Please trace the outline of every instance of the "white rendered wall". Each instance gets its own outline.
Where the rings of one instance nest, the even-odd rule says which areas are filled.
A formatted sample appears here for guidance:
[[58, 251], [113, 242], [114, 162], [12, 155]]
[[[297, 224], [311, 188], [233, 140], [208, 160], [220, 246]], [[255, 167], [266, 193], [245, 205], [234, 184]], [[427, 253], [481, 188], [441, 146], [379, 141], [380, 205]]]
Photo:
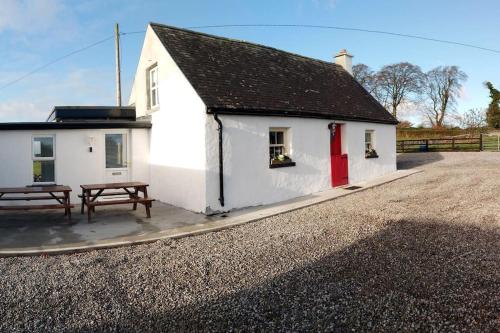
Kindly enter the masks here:
[[[391, 125], [357, 122], [349, 122], [345, 124], [343, 138], [348, 156], [349, 174], [349, 183], [356, 183], [372, 179], [396, 171], [396, 125]], [[380, 157], [369, 159], [365, 158], [365, 147], [364, 142], [366, 130], [374, 130], [374, 147]]]
[[[202, 101], [161, 43], [152, 29], [148, 27], [129, 103], [135, 104], [137, 116], [151, 115], [152, 119], [150, 162], [151, 185], [150, 190], [151, 194], [155, 199], [197, 212], [204, 212], [206, 207], [205, 182], [206, 159], [205, 154], [205, 138], [206, 108]], [[153, 110], [147, 110], [147, 71], [153, 64], [157, 64], [158, 68], [159, 90], [159, 107]]]
[[[218, 138], [217, 125], [210, 115], [207, 120], [207, 212], [224, 211], [232, 209], [273, 203], [313, 193], [331, 188], [330, 136], [327, 126], [332, 121], [326, 120], [274, 117], [220, 116], [224, 127], [224, 178], [225, 206], [221, 207], [218, 201], [219, 195], [218, 168]], [[349, 175], [351, 183], [367, 180], [392, 172], [396, 170], [395, 126], [356, 122], [343, 122], [343, 151], [349, 154]], [[269, 127], [283, 127], [290, 128], [290, 156], [296, 163], [296, 167], [269, 169]], [[366, 159], [364, 149], [365, 129], [375, 130], [375, 147], [380, 156], [378, 159]]]
[[[37, 184], [33, 182], [32, 137], [39, 135], [55, 135], [55, 180], [57, 184], [70, 186], [73, 190], [71, 199], [74, 204], [79, 202], [77, 196], [80, 192], [80, 185], [106, 182], [105, 153], [105, 133], [123, 133], [128, 135], [128, 150], [129, 180], [133, 180], [149, 182], [148, 150], [149, 140], [149, 129], [104, 129], [84, 130], [50, 130], [36, 131], [32, 130], [14, 131], [0, 131], [0, 159], [1, 163], [0, 182], [0, 187], [17, 187]], [[94, 137], [93, 151], [89, 153], [89, 137]]]

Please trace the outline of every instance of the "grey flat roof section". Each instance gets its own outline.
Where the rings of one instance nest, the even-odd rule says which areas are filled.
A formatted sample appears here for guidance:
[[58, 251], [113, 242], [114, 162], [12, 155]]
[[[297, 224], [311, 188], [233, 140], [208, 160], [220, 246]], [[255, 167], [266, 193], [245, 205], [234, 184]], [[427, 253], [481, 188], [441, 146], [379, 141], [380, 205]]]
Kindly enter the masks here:
[[47, 121], [55, 121], [60, 122], [73, 121], [96, 120], [123, 120], [135, 121], [136, 116], [135, 107], [133, 106], [125, 106], [120, 107], [116, 106], [55, 106], [48, 118]]
[[74, 121], [70, 122], [34, 122], [0, 123], [0, 131], [17, 130], [59, 130], [82, 129], [107, 129], [130, 128], [151, 128], [152, 126], [151, 122], [143, 121], [90, 121], [86, 122], [82, 121]]

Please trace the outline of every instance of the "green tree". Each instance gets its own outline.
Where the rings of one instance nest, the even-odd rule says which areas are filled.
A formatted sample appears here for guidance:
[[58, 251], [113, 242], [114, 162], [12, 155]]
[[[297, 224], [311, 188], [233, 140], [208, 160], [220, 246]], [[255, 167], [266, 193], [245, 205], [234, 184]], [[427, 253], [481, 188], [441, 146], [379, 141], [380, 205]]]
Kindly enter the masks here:
[[487, 115], [487, 122], [490, 127], [499, 128], [500, 126], [500, 92], [495, 88], [491, 82], [486, 82], [485, 85], [489, 89], [491, 101], [488, 107], [486, 115]]

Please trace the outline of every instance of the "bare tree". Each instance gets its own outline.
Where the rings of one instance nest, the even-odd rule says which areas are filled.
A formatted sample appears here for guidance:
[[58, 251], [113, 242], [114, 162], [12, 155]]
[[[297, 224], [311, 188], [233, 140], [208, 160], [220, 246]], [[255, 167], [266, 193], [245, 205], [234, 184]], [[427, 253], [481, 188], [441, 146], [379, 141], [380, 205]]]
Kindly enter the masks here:
[[471, 130], [473, 132], [478, 130], [486, 126], [487, 126], [486, 110], [481, 108], [475, 108], [468, 110], [458, 117], [458, 120], [462, 128]]
[[373, 89], [373, 85], [375, 77], [375, 72], [368, 66], [364, 64], [360, 63], [353, 66], [352, 69], [354, 78], [369, 92]]
[[353, 66], [353, 75], [356, 80], [376, 99], [385, 107], [387, 108], [387, 94], [381, 88], [379, 84], [378, 77], [378, 73], [374, 71], [368, 66], [364, 64], [357, 64]]
[[424, 91], [426, 99], [426, 107], [424, 107], [425, 114], [433, 127], [443, 127], [447, 116], [455, 111], [456, 103], [459, 96], [463, 84], [467, 79], [467, 75], [456, 66], [439, 66], [426, 73], [425, 78]]
[[379, 94], [386, 97], [386, 106], [395, 118], [397, 116], [398, 107], [403, 103], [411, 100], [420, 94], [424, 76], [419, 66], [406, 62], [383, 66], [376, 76], [376, 85], [379, 90]]

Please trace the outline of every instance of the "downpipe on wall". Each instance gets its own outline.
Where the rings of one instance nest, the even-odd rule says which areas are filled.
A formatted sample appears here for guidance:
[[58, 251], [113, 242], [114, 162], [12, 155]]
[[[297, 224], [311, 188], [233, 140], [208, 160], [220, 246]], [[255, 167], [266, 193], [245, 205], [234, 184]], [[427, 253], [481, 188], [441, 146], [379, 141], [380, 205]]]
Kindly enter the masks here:
[[223, 125], [221, 121], [218, 117], [218, 113], [214, 113], [214, 119], [217, 123], [218, 124], [219, 144], [219, 201], [222, 207], [224, 207], [224, 193], [223, 172]]

